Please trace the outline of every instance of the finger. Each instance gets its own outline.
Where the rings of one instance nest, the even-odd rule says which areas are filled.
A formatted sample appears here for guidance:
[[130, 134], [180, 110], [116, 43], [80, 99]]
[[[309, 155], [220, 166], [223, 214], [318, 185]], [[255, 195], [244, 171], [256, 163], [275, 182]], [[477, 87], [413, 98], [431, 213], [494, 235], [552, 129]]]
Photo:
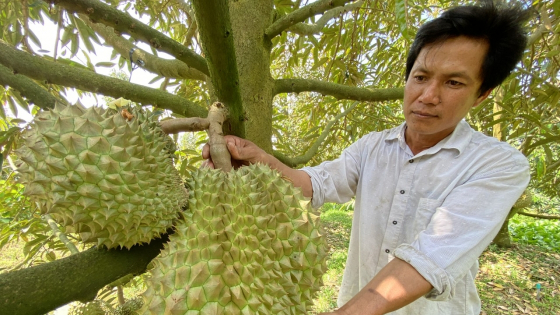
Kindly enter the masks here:
[[210, 157], [210, 147], [208, 143], [207, 143], [203, 146], [202, 151], [202, 155], [203, 159], [209, 159]]
[[201, 165], [201, 168], [209, 168], [214, 169], [215, 167], [212, 161], [208, 159], [209, 160], [204, 160]]
[[238, 160], [242, 159], [240, 155], [239, 148], [236, 144], [235, 141], [228, 141], [226, 144], [227, 147], [233, 159]]

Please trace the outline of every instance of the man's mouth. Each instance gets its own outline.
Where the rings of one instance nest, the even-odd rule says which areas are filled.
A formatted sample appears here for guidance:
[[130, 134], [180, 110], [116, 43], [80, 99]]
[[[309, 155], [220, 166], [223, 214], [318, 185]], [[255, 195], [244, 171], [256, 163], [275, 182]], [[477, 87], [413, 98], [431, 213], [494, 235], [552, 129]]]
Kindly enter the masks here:
[[420, 117], [429, 118], [433, 118], [437, 117], [437, 115], [424, 112], [418, 111], [412, 111], [413, 114]]

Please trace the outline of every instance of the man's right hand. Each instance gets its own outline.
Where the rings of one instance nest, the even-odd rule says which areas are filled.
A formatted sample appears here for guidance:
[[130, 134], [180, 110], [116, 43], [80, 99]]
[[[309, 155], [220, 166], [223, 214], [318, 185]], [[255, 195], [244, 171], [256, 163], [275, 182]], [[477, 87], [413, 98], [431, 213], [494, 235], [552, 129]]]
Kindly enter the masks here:
[[[250, 141], [231, 135], [227, 135], [223, 138], [225, 139], [227, 148], [231, 155], [232, 159], [232, 166], [235, 168], [245, 165], [254, 164], [258, 162], [265, 164], [269, 164], [268, 158], [269, 156], [265, 151]], [[210, 148], [209, 144], [205, 144], [202, 151], [202, 157], [206, 160], [202, 165], [206, 167], [215, 168], [210, 155]]]
[[[290, 168], [271, 155], [267, 153], [262, 149], [250, 141], [232, 135], [228, 135], [224, 137], [228, 151], [230, 152], [232, 160], [232, 165], [235, 169], [245, 165], [249, 165], [257, 163], [261, 163], [269, 166], [270, 168], [275, 169], [291, 181], [297, 187], [301, 187], [305, 197], [312, 197], [313, 192], [311, 180], [308, 174], [303, 171]], [[202, 156], [205, 160], [202, 166], [207, 167], [214, 168], [214, 165], [211, 159], [210, 152], [210, 147], [208, 143], [203, 147]]]

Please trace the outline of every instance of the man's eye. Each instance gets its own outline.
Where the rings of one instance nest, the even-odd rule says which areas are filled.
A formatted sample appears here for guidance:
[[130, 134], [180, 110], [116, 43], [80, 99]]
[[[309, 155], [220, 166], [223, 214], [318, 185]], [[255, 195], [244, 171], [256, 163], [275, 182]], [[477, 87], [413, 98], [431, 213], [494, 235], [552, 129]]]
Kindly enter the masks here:
[[452, 80], [450, 80], [449, 83], [449, 85], [454, 86], [460, 86], [464, 84], [458, 81]]
[[426, 77], [425, 79], [425, 76], [416, 76], [414, 77], [417, 82], [421, 82], [425, 81]]

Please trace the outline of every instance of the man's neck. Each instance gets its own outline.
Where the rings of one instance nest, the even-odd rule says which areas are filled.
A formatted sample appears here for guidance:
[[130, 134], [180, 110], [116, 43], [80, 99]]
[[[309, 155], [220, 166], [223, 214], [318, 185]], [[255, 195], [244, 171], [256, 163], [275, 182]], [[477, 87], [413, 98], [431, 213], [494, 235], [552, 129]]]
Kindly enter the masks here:
[[408, 146], [414, 155], [416, 155], [423, 151], [432, 147], [448, 136], [452, 133], [452, 131], [432, 136], [428, 135], [428, 136], [424, 135], [416, 134], [409, 132], [408, 128], [405, 127], [405, 141]]

